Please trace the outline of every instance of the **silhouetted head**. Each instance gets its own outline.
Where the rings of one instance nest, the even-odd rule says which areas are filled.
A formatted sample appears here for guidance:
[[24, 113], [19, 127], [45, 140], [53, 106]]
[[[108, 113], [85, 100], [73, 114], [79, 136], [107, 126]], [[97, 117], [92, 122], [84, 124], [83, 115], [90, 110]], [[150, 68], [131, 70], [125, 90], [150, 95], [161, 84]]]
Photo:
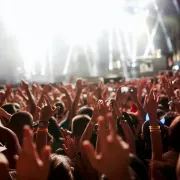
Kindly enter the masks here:
[[86, 115], [78, 115], [74, 117], [72, 121], [72, 128], [71, 126], [72, 134], [73, 136], [78, 138], [79, 136], [79, 139], [82, 135], [86, 127], [90, 120], [90, 117]]
[[72, 169], [71, 160], [66, 156], [54, 154], [53, 153], [50, 157], [50, 168], [48, 180], [60, 180], [58, 179], [65, 180], [71, 180], [75, 179], [73, 177], [73, 173]]
[[93, 109], [91, 107], [87, 107], [83, 106], [85, 107], [81, 107], [79, 110], [78, 114], [81, 115], [88, 115], [91, 119], [93, 114]]
[[170, 145], [175, 151], [180, 152], [180, 142], [179, 144], [180, 140], [180, 116], [176, 117], [175, 119], [171, 124], [169, 128], [169, 135], [168, 133], [169, 137], [169, 141]]
[[54, 104], [56, 105], [54, 106], [59, 107], [58, 111], [56, 115], [56, 117], [61, 118], [64, 116], [65, 108], [65, 106], [63, 102], [59, 101]]
[[31, 114], [27, 112], [16, 112], [18, 113], [14, 113], [11, 118], [9, 123], [9, 127], [17, 136], [19, 140], [20, 145], [22, 145], [23, 135], [23, 130], [25, 125], [27, 125], [31, 127], [32, 127], [33, 123], [33, 118]]

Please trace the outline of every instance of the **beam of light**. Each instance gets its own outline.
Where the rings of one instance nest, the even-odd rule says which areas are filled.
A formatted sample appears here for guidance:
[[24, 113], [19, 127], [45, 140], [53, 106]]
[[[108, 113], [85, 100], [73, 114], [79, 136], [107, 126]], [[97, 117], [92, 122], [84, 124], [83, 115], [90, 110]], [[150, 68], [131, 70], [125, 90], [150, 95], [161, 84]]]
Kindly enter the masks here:
[[98, 74], [98, 69], [97, 68], [99, 60], [98, 48], [97, 47], [97, 42], [96, 41], [92, 43], [91, 46], [92, 55], [93, 55], [92, 59], [93, 63], [92, 62], [93, 67], [92, 70], [93, 68], [92, 72], [93, 71], [92, 75], [93, 73], [93, 76], [97, 76]]
[[68, 72], [70, 61], [72, 56], [73, 50], [73, 45], [71, 45], [69, 49], [69, 50], [66, 61], [65, 62], [64, 70], [63, 71], [63, 75], [66, 75]]
[[171, 41], [169, 36], [167, 32], [167, 30], [163, 21], [161, 14], [162, 13], [158, 11], [158, 7], [156, 1], [157, 0], [152, 0], [154, 7], [156, 11], [159, 22], [162, 28], [163, 32], [165, 36], [166, 41], [168, 48], [168, 49], [171, 53], [173, 50], [172, 42]]
[[157, 19], [154, 26], [152, 30], [152, 32], [148, 38], [148, 43], [145, 50], [144, 55], [145, 58], [149, 53], [150, 49], [154, 50], [153, 49], [153, 45], [154, 47], [153, 41], [157, 31], [159, 23], [159, 20]]
[[[29, 78], [32, 74], [36, 73], [37, 61], [40, 61], [42, 68], [40, 72], [43, 75], [50, 71], [50, 74], [53, 74], [51, 65], [47, 70], [44, 64], [48, 62], [52, 64], [53, 59], [51, 50], [52, 48], [49, 39], [53, 39], [55, 37], [59, 37], [63, 39], [65, 43], [70, 45], [70, 49], [66, 60], [63, 72], [64, 75], [68, 73], [69, 66], [74, 46], [75, 45], [79, 44], [83, 47], [87, 45], [91, 45], [98, 37], [102, 29], [110, 29], [109, 42], [109, 69], [113, 70], [113, 49], [112, 30], [115, 26], [128, 32], [128, 33], [134, 31], [139, 34], [141, 33], [143, 29], [141, 25], [144, 17], [142, 14], [134, 18], [131, 14], [122, 9], [125, 7], [125, 0], [73, 0], [53, 0], [49, 1], [39, 0], [4, 0], [4, 4], [2, 10], [0, 8], [0, 13], [2, 13], [2, 19], [4, 20], [6, 27], [8, 33], [14, 35], [18, 41], [17, 46], [21, 55], [21, 57], [24, 62], [24, 68]], [[121, 59], [125, 61], [124, 50], [122, 50]], [[120, 39], [119, 44], [119, 50], [123, 47]], [[93, 74], [96, 74], [96, 69], [93, 68]], [[128, 41], [127, 43], [127, 49], [129, 49]], [[46, 57], [47, 53], [49, 57]]]
[[110, 28], [109, 31], [109, 70], [113, 70], [113, 51], [112, 53], [113, 49], [113, 41], [112, 43], [113, 37], [113, 32]]
[[137, 47], [137, 42], [138, 38], [136, 34], [133, 34], [133, 38], [132, 51], [132, 63], [133, 65], [136, 61], [136, 57]]
[[[148, 38], [148, 43], [149, 41], [152, 42], [150, 46], [151, 53], [153, 54], [155, 48], [153, 42], [153, 40], [151, 40], [151, 36], [150, 32], [148, 28], [148, 24], [146, 27], [147, 27], [146, 30], [146, 34]], [[148, 55], [148, 54], [147, 53], [147, 55]]]
[[[49, 78], [50, 82], [54, 82], [54, 75], [53, 71], [54, 73], [53, 68], [53, 58], [52, 60], [53, 54], [53, 47], [52, 40], [49, 40], [49, 48], [47, 50], [47, 54], [48, 52], [47, 57], [48, 65], [46, 68], [45, 64], [46, 65], [45, 62], [44, 63], [42, 58], [41, 63], [44, 64], [44, 65], [41, 66], [44, 68], [44, 75], [46, 72], [45, 73], [45, 68], [50, 72], [47, 74], [45, 74], [49, 76]], [[43, 68], [42, 70], [41, 75], [43, 73]]]
[[178, 4], [177, 0], [173, 0], [173, 3], [175, 7], [177, 12], [180, 14], [180, 8]]
[[164, 33], [167, 45], [169, 51], [172, 52], [173, 50], [173, 48], [171, 40], [167, 32], [167, 30], [164, 24], [162, 17], [159, 15], [158, 14], [159, 18], [159, 19], [163, 32]]
[[130, 41], [129, 36], [127, 31], [124, 31], [123, 34], [125, 35], [123, 35], [126, 48], [127, 53], [130, 58], [132, 53], [131, 51], [131, 47], [129, 41]]
[[90, 76], [94, 75], [91, 73], [93, 73], [93, 69], [91, 63], [88, 51], [85, 45], [83, 48], [83, 50], [86, 58], [85, 59], [86, 63], [87, 61], [87, 65], [88, 67], [87, 68], [90, 75]]
[[127, 78], [129, 77], [129, 74], [127, 70], [127, 64], [126, 66], [125, 56], [123, 50], [124, 52], [122, 44], [122, 40], [119, 33], [119, 29], [117, 27], [115, 30], [115, 35], [116, 33], [118, 47], [120, 55], [120, 59], [122, 63], [122, 67], [123, 75], [126, 79]]

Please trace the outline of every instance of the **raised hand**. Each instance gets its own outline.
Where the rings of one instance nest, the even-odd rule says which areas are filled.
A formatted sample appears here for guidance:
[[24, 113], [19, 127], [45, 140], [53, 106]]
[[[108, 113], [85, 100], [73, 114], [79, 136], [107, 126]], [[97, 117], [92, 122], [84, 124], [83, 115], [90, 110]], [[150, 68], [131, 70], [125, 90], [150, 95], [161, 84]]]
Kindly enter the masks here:
[[64, 143], [63, 145], [63, 149], [67, 155], [67, 156], [71, 158], [71, 159], [75, 157], [77, 153], [77, 149], [75, 144], [75, 140], [69, 136], [67, 130], [65, 130], [62, 128], [60, 129], [63, 139]]
[[43, 88], [43, 94], [46, 94], [50, 92], [51, 86], [50, 84], [46, 84]]
[[131, 85], [130, 90], [132, 92], [129, 92], [129, 96], [130, 96], [132, 101], [136, 103], [137, 103], [138, 99], [138, 95], [137, 97], [138, 93], [137, 88], [132, 86]]
[[156, 95], [155, 94], [152, 89], [150, 93], [150, 94], [146, 96], [146, 109], [150, 117], [150, 122], [155, 123], [151, 121], [156, 121], [157, 123], [157, 117], [156, 117], [157, 115], [156, 114], [158, 106], [159, 97]]
[[120, 86], [116, 93], [116, 102], [122, 106], [127, 102], [128, 95], [126, 94], [128, 93], [121, 93], [121, 88]]
[[76, 86], [78, 92], [79, 90], [81, 92], [83, 88], [83, 80], [82, 79], [78, 79], [76, 82]]
[[22, 80], [22, 82], [21, 80], [22, 86], [26, 93], [28, 98], [28, 104], [30, 113], [32, 114], [35, 121], [37, 120], [35, 118], [36, 114], [36, 109], [37, 107], [34, 96], [33, 95], [31, 92], [30, 87], [29, 89], [29, 84], [26, 82]]
[[115, 99], [111, 99], [111, 103], [110, 104], [112, 111], [113, 117], [115, 118], [123, 116], [122, 115], [119, 109]]
[[12, 91], [13, 85], [6, 85], [6, 89], [5, 94], [1, 97], [0, 106], [2, 106], [4, 102], [8, 99], [8, 96], [9, 98], [12, 93]]
[[49, 164], [50, 148], [46, 146], [42, 151], [41, 153], [42, 155], [42, 159], [40, 159], [40, 158], [33, 143], [33, 134], [29, 127], [26, 126], [24, 129], [24, 134], [22, 150], [17, 161], [16, 172], [17, 170], [18, 178], [20, 180], [47, 180], [49, 172]]
[[129, 179], [128, 168], [128, 164], [129, 154], [128, 145], [124, 142], [122, 140], [116, 133], [111, 123], [110, 124], [110, 134], [107, 136], [106, 134], [105, 121], [103, 117], [99, 117], [99, 131], [100, 149], [100, 153], [98, 154], [97, 155], [92, 145], [89, 141], [84, 141], [82, 147], [83, 145], [84, 150], [86, 153], [90, 162], [95, 169], [99, 172], [104, 173], [108, 178], [109, 179], [115, 180], [120, 179]]
[[67, 92], [67, 90], [64, 86], [60, 85], [56, 85], [57, 88], [61, 93], [66, 94]]
[[29, 86], [28, 82], [27, 82], [23, 80], [21, 80], [22, 87], [26, 90], [30, 87]]
[[58, 109], [58, 107], [55, 107], [53, 108], [50, 103], [47, 97], [45, 96], [44, 95], [45, 100], [47, 104], [47, 105], [44, 106], [41, 110], [41, 115], [40, 120], [43, 121], [47, 121], [53, 116], [57, 113]]
[[106, 116], [106, 115], [109, 111], [109, 108], [106, 103], [101, 100], [99, 100], [98, 103], [99, 115]]
[[94, 107], [93, 113], [91, 121], [93, 121], [94, 125], [95, 124], [97, 123], [97, 119], [99, 115], [99, 109], [97, 105], [96, 107]]

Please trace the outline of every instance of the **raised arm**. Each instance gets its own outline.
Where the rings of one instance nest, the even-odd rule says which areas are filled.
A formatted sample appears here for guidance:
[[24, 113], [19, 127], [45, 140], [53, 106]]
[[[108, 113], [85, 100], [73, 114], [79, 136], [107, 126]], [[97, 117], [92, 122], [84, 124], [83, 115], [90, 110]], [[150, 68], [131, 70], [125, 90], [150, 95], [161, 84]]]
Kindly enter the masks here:
[[125, 137], [126, 141], [129, 145], [129, 149], [130, 153], [135, 154], [136, 154], [136, 152], [135, 139], [132, 131], [128, 124], [125, 120], [121, 120], [121, 126], [123, 130]]
[[100, 120], [99, 118], [99, 133], [98, 133], [100, 141], [100, 153], [97, 154], [94, 150], [93, 146], [92, 145], [89, 141], [84, 141], [83, 143], [83, 147], [87, 155], [89, 160], [92, 165], [97, 171], [106, 175], [109, 180], [111, 180], [124, 179], [129, 180], [130, 178], [128, 170], [128, 162], [129, 156], [128, 145], [124, 142], [120, 138], [117, 134], [115, 128], [114, 130], [113, 125], [111, 121], [110, 120], [109, 129], [109, 135], [107, 136], [105, 125], [105, 121], [102, 117]]
[[[153, 92], [153, 90], [152, 89], [148, 97], [147, 95], [146, 104], [147, 112], [148, 112], [150, 119], [150, 127], [149, 125], [151, 139], [152, 155], [152, 161], [155, 160], [162, 160], [162, 141], [160, 131], [160, 127], [157, 120], [157, 115], [158, 99]], [[155, 179], [155, 180], [159, 178], [155, 171], [155, 170], [152, 166], [151, 173], [151, 178]]]
[[55, 114], [57, 113], [58, 108], [53, 109], [50, 104], [50, 103], [47, 98], [46, 96], [45, 98], [47, 105], [42, 108], [41, 110], [41, 114], [39, 123], [39, 127], [37, 131], [36, 144], [37, 150], [40, 156], [40, 153], [42, 150], [47, 144], [48, 127], [48, 123], [50, 118]]
[[131, 91], [132, 92], [129, 92], [131, 99], [137, 106], [139, 111], [139, 115], [138, 113], [139, 119], [140, 117], [142, 121], [143, 120], [145, 119], [146, 112], [145, 112], [143, 107], [141, 103], [138, 98], [137, 93], [137, 88], [133, 87], [130, 87]]
[[66, 119], [72, 119], [72, 110], [71, 112], [72, 104], [72, 100], [70, 95], [67, 89], [64, 87], [60, 85], [57, 85], [58, 90], [62, 93], [65, 94], [65, 95], [67, 99], [67, 103], [68, 107], [67, 105], [67, 111], [69, 111], [68, 118]]
[[72, 104], [72, 110], [71, 108], [72, 118], [75, 117], [77, 112], [79, 100], [80, 100], [80, 96], [83, 88], [83, 84], [82, 79], [78, 79], [76, 82], [76, 93], [75, 98]]
[[90, 140], [92, 136], [93, 130], [95, 126], [96, 122], [97, 124], [97, 119], [99, 114], [98, 111], [98, 107], [95, 107], [93, 114], [93, 115], [85, 130], [81, 138], [80, 143], [81, 145], [82, 143], [82, 142], [86, 140]]
[[37, 106], [41, 108], [44, 101], [44, 96], [48, 93], [50, 89], [50, 85], [45, 85], [42, 91], [42, 93], [39, 100], [37, 104]]
[[50, 164], [49, 157], [50, 159], [50, 151], [51, 153], [50, 147], [45, 146], [42, 150], [41, 153], [41, 158], [38, 154], [34, 145], [33, 140], [33, 133], [30, 129], [30, 128], [26, 126], [24, 129], [23, 146], [18, 158], [17, 163], [16, 170], [18, 177], [19, 180], [38, 180], [36, 179], [43, 180], [47, 180], [49, 172]]
[[26, 93], [28, 98], [28, 105], [30, 109], [31, 110], [29, 110], [33, 117], [34, 118], [35, 118], [36, 112], [36, 103], [33, 95], [30, 90], [28, 83], [24, 81], [20, 81], [22, 82], [22, 86]]

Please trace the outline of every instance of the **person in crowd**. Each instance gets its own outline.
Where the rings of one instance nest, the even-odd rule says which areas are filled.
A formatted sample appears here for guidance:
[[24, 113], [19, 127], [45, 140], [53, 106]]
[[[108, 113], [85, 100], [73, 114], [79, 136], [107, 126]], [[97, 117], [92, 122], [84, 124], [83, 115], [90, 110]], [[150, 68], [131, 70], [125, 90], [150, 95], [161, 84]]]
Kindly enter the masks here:
[[180, 97], [179, 93], [180, 89], [180, 78], [177, 72], [174, 76], [169, 76], [165, 74], [158, 77], [137, 79], [126, 82], [104, 84], [101, 82], [97, 85], [89, 84], [82, 79], [76, 81], [75, 89], [73, 89], [71, 84], [65, 85], [53, 85], [47, 84], [43, 86], [37, 83], [30, 85], [23, 80], [17, 89], [10, 85], [3, 85], [2, 93], [0, 95], [0, 179], [5, 180], [15, 179], [26, 180], [87, 180], [96, 180], [100, 179], [117, 180], [128, 180], [132, 179], [143, 180], [149, 179], [154, 180], [176, 180], [180, 179], [180, 160], [179, 156], [180, 148]]

